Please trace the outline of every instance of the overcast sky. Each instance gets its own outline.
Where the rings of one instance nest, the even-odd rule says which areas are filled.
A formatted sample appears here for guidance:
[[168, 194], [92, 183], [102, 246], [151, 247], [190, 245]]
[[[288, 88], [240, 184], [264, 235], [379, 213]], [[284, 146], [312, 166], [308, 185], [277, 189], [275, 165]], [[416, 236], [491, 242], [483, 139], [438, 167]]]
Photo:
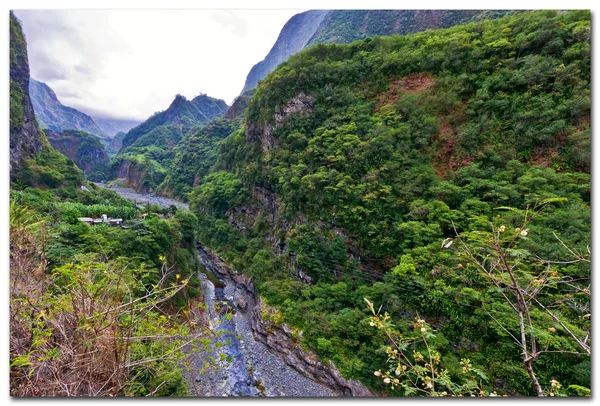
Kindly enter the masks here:
[[253, 65], [263, 59], [274, 44], [281, 29], [290, 17], [304, 10], [48, 10], [16, 10], [15, 14], [21, 21], [27, 40], [31, 77], [47, 84], [54, 90], [62, 104], [75, 108], [93, 116], [143, 120], [156, 111], [165, 110], [178, 92], [191, 99], [201, 92], [223, 100], [230, 104], [243, 88], [246, 76]]

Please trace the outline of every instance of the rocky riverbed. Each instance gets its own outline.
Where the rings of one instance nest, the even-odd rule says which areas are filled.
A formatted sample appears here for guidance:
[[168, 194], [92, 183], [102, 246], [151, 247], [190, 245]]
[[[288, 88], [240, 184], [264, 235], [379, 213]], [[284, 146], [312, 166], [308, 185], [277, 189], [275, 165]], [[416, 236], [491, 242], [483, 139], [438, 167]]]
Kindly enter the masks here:
[[173, 205], [180, 209], [184, 209], [189, 210], [189, 204], [181, 202], [177, 200], [153, 194], [142, 194], [132, 189], [119, 187], [109, 187], [105, 184], [101, 183], [94, 183], [98, 186], [115, 192], [125, 199], [133, 201], [143, 205], [149, 204], [151, 205], [156, 204], [164, 208], [168, 208]]
[[[203, 249], [199, 248], [199, 259], [206, 269], [200, 276], [201, 286], [210, 327], [217, 334], [213, 338], [208, 351], [203, 349], [192, 351], [190, 348], [189, 364], [184, 374], [188, 382], [191, 396], [216, 397], [229, 396], [266, 397], [324, 397], [339, 396], [343, 394], [301, 374], [274, 353], [263, 343], [255, 339], [252, 328], [252, 316], [256, 303], [252, 293], [239, 288], [234, 281], [218, 271], [210, 258]], [[188, 205], [172, 199], [151, 194], [142, 194], [128, 188], [109, 188], [102, 184], [97, 185], [114, 191], [124, 198], [143, 204], [156, 204], [166, 208], [173, 204], [180, 208], [188, 209]], [[206, 368], [207, 363], [215, 365]]]
[[217, 368], [212, 368], [200, 373], [209, 354], [200, 351], [190, 356], [190, 369], [186, 374], [189, 382], [193, 382], [192, 396], [218, 396], [317, 397], [340, 396], [337, 392], [302, 375], [269, 350], [267, 346], [254, 338], [252, 330], [252, 312], [255, 305], [253, 296], [237, 287], [235, 282], [223, 274], [215, 275], [225, 284], [216, 287], [208, 276], [215, 270], [214, 265], [203, 250], [199, 247], [199, 258], [207, 270], [200, 276], [211, 325], [217, 333], [218, 337], [212, 345], [210, 354], [217, 362]]

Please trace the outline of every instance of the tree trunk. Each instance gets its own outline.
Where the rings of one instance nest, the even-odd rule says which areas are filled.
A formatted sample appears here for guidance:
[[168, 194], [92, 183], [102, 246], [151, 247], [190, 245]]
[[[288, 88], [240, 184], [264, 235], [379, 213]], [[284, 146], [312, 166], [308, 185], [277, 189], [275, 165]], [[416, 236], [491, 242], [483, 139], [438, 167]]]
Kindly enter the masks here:
[[533, 385], [538, 397], [543, 397], [545, 396], [539, 382], [536, 377], [531, 364], [532, 364], [533, 359], [529, 358], [524, 361], [524, 366], [533, 384]]

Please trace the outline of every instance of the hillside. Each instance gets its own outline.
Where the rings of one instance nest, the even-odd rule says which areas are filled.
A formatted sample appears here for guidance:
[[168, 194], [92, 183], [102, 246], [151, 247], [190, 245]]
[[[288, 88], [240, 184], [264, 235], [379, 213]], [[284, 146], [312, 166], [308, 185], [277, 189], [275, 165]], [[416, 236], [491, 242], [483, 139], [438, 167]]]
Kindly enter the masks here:
[[239, 129], [243, 123], [241, 118], [231, 120], [227, 118], [220, 118], [213, 121], [204, 127], [190, 134], [179, 147], [159, 192], [163, 194], [177, 196], [185, 200], [187, 199], [187, 193], [191, 192], [192, 188], [202, 183], [204, 177], [215, 162], [221, 141]]
[[304, 49], [327, 14], [328, 10], [312, 10], [294, 15], [283, 27], [275, 43], [264, 60], [256, 64], [247, 75], [242, 94], [248, 90], [255, 88], [260, 80], [261, 80], [281, 63], [288, 59], [288, 57]]
[[508, 11], [454, 10], [312, 10], [293, 16], [285, 25], [281, 31], [276, 42], [264, 60], [255, 65], [248, 74], [242, 93], [254, 87], [281, 63], [285, 61], [292, 55], [314, 44], [331, 43], [345, 44], [357, 40], [376, 35], [380, 36], [401, 35], [423, 31], [427, 29], [446, 28], [456, 25], [484, 19], [496, 18], [504, 15]]
[[52, 89], [44, 83], [31, 79], [29, 83], [29, 89], [36, 117], [41, 128], [54, 131], [73, 130], [81, 130], [95, 135], [102, 138], [107, 138], [108, 134], [101, 130], [93, 119], [89, 116], [73, 108], [64, 105], [60, 102]]
[[72, 161], [52, 148], [42, 130], [38, 126], [29, 92], [29, 84], [30, 78], [27, 45], [19, 22], [11, 11], [10, 16], [10, 150], [9, 148], [11, 182], [22, 185], [47, 188], [54, 188], [79, 185], [83, 182], [82, 174]]
[[[571, 395], [583, 394], [590, 384], [590, 360], [583, 339], [589, 331], [589, 290], [590, 270], [586, 248], [590, 240], [590, 12], [521, 12], [501, 18], [403, 36], [369, 38], [346, 45], [315, 45], [289, 58], [259, 84], [247, 110], [246, 125], [223, 141], [215, 164], [189, 196], [190, 206], [200, 218], [199, 241], [215, 250], [237, 269], [251, 276], [266, 304], [279, 308], [275, 324], [284, 322], [303, 335], [297, 340], [336, 364], [346, 378], [358, 378], [371, 389], [398, 395], [457, 393], [458, 388], [426, 371], [435, 360], [455, 384], [508, 395], [541, 395], [556, 391], [555, 380]], [[402, 360], [388, 339], [401, 336], [413, 343]], [[467, 378], [464, 371], [482, 371]], [[408, 365], [415, 380], [403, 372]], [[574, 291], [560, 282], [572, 281]]]
[[65, 130], [61, 132], [57, 132], [50, 130], [46, 130], [45, 134], [52, 147], [69, 158], [81, 169], [88, 179], [96, 181], [104, 179], [106, 169], [109, 159], [104, 146], [95, 136], [83, 131], [73, 130]]

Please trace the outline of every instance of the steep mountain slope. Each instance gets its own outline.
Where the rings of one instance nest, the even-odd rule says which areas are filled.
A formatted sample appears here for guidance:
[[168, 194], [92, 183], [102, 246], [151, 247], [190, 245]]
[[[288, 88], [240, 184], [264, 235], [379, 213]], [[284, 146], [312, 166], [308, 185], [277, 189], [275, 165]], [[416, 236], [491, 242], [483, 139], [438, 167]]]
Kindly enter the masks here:
[[404, 35], [423, 31], [427, 29], [445, 28], [478, 20], [496, 18], [504, 15], [507, 11], [457, 10], [335, 10], [328, 13], [306, 45], [334, 43], [344, 44], [368, 37], [376, 36]]
[[[493, 237], [521, 244], [508, 254], [527, 278], [524, 287], [548, 283], [541, 303], [552, 304], [583, 338], [588, 328], [589, 294], [576, 297], [558, 285], [560, 280], [578, 280], [577, 290], [590, 284], [590, 264], [584, 260], [566, 264], [569, 253], [555, 236], [563, 238], [578, 252], [585, 252], [590, 240], [590, 11], [518, 13], [466, 25], [402, 36], [369, 38], [346, 45], [317, 45], [292, 56], [259, 84], [246, 113], [246, 125], [223, 141], [215, 165], [190, 195], [190, 205], [200, 216], [199, 236], [203, 244], [216, 250], [235, 268], [250, 275], [267, 304], [279, 307], [278, 322], [286, 322], [302, 333], [302, 341], [324, 358], [333, 360], [347, 378], [358, 378], [370, 388], [399, 395], [415, 394], [403, 385], [390, 385], [391, 378], [402, 374], [401, 363], [387, 364], [391, 353], [380, 350], [390, 344], [371, 319], [363, 298], [382, 306], [380, 320], [394, 324], [401, 334], [420, 334], [419, 319], [424, 318], [437, 336], [429, 338], [453, 380], [463, 375], [462, 357], [489, 377], [481, 382], [485, 390], [509, 394], [536, 395], [519, 349], [509, 336], [520, 337], [518, 316], [504, 299], [506, 280], [494, 286], [483, 271], [479, 273], [467, 254], [444, 249], [459, 233], [469, 235], [478, 252], [496, 248]], [[577, 388], [590, 386], [590, 360], [586, 355], [553, 355], [556, 350], [577, 351], [577, 347], [540, 306], [532, 315], [551, 353], [534, 362], [539, 375]], [[382, 371], [391, 371], [385, 382]]]
[[92, 180], [100, 180], [104, 179], [105, 166], [110, 161], [103, 145], [95, 136], [83, 131], [73, 130], [65, 130], [61, 132], [57, 132], [50, 130], [46, 130], [45, 134], [52, 147], [74, 161], [78, 168], [82, 170], [86, 176]]
[[239, 129], [242, 125], [242, 117], [231, 120], [227, 118], [222, 118], [214, 120], [206, 126], [190, 134], [179, 147], [159, 192], [162, 194], [178, 196], [183, 199], [187, 199], [186, 194], [190, 192], [194, 186], [200, 184], [210, 168], [215, 162], [220, 142], [228, 136]]
[[241, 128], [245, 120], [245, 113], [254, 90], [249, 90], [235, 99], [231, 106], [222, 118], [214, 120], [204, 127], [196, 131], [192, 131], [189, 136], [180, 143], [173, 161], [167, 170], [167, 174], [160, 188], [159, 193], [171, 196], [175, 196], [187, 201], [187, 193], [202, 182], [209, 169], [215, 162], [220, 147], [221, 141]]
[[37, 120], [42, 129], [50, 129], [54, 131], [71, 130], [81, 130], [95, 135], [99, 137], [105, 138], [109, 135], [101, 130], [91, 117], [73, 108], [64, 105], [60, 102], [52, 89], [44, 83], [31, 79], [29, 85], [29, 90]]
[[115, 136], [117, 133], [122, 132], [126, 133], [127, 132], [141, 123], [140, 121], [130, 120], [114, 119], [106, 118], [92, 117], [94, 121], [100, 129], [105, 133], [111, 136]]
[[20, 24], [11, 11], [10, 16], [10, 170], [11, 174], [20, 170], [24, 160], [42, 151], [43, 143], [43, 136], [38, 127], [29, 93], [29, 84], [30, 78], [26, 42]]
[[242, 93], [256, 87], [259, 80], [261, 80], [281, 63], [285, 61], [289, 56], [294, 54], [305, 48], [328, 12], [327, 10], [311, 10], [306, 12], [294, 15], [283, 27], [275, 43], [264, 60], [253, 66], [246, 79]]
[[10, 16], [10, 165], [11, 181], [30, 186], [49, 188], [80, 185], [83, 180], [82, 174], [72, 161], [52, 148], [41, 129], [39, 128], [29, 94], [29, 69], [27, 51], [27, 45], [19, 22], [11, 11]]
[[423, 31], [427, 29], [446, 28], [451, 26], [484, 19], [497, 18], [507, 13], [507, 11], [454, 10], [312, 10], [294, 16], [288, 21], [282, 30], [275, 44], [265, 59], [254, 66], [248, 74], [242, 93], [254, 87], [281, 63], [288, 59], [292, 55], [314, 44], [327, 43], [338, 43], [343, 44], [377, 35], [386, 36], [397, 34], [401, 35]]

